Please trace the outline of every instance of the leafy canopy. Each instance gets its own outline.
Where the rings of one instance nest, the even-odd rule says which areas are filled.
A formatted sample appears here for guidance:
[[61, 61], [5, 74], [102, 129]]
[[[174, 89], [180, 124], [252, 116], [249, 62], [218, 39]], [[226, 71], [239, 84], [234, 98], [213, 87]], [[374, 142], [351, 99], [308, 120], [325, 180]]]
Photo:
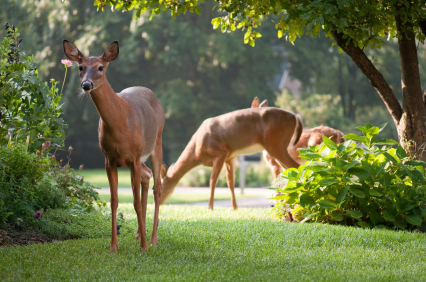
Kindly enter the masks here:
[[[287, 40], [292, 41], [306, 33], [318, 36], [322, 28], [329, 37], [332, 32], [343, 33], [345, 38], [352, 41], [356, 46], [363, 48], [368, 45], [372, 48], [380, 48], [386, 37], [390, 38], [398, 36], [394, 17], [399, 16], [403, 22], [411, 22], [417, 39], [423, 42], [425, 37], [421, 30], [422, 20], [426, 17], [425, 0], [379, 0], [375, 1], [355, 0], [286, 0], [279, 1], [271, 0], [249, 0], [245, 1], [229, 0], [219, 0], [214, 8], [222, 15], [212, 20], [213, 28], [221, 27], [222, 32], [231, 31], [238, 29], [246, 29], [244, 42], [254, 46], [254, 40], [262, 35], [253, 29], [261, 25], [261, 21], [272, 14], [279, 16], [275, 23], [275, 27], [278, 31], [278, 37], [285, 36]], [[200, 14], [199, 3], [204, 3], [204, 0], [187, 0], [183, 1], [173, 0], [135, 0], [131, 1], [123, 0], [95, 0], [94, 4], [103, 10], [108, 3], [114, 9], [126, 11], [135, 9], [137, 18], [148, 9], [152, 17], [157, 14], [168, 9], [173, 17], [188, 12]]]

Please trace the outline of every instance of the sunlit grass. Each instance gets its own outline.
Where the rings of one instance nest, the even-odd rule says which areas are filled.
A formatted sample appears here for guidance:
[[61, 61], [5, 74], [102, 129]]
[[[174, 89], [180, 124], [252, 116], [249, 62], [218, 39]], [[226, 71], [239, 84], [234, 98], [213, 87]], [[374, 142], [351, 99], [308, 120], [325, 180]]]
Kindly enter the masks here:
[[[298, 224], [272, 221], [267, 217], [268, 209], [240, 209], [236, 211], [218, 208], [211, 212], [203, 207], [194, 207], [171, 205], [161, 207], [158, 234], [159, 244], [150, 248], [149, 252], [141, 251], [137, 242], [134, 238], [136, 231], [136, 217], [131, 204], [119, 205], [119, 212], [124, 213], [123, 231], [119, 238], [119, 249], [117, 253], [109, 253], [110, 234], [107, 230], [101, 239], [85, 239], [57, 242], [49, 244], [7, 248], [0, 248], [0, 280], [5, 281], [185, 281], [422, 281], [426, 275], [426, 234], [381, 230], [376, 230], [319, 224]], [[148, 238], [152, 229], [153, 207], [151, 204], [148, 211]]]
[[[92, 184], [102, 187], [109, 187], [109, 185], [107, 175], [105, 169], [83, 169], [83, 170], [76, 172], [80, 175], [84, 177], [84, 180], [89, 182]], [[118, 169], [118, 187], [131, 187], [130, 170], [126, 168], [122, 168]], [[153, 183], [153, 181], [151, 177], [150, 183], [150, 187], [152, 187]]]

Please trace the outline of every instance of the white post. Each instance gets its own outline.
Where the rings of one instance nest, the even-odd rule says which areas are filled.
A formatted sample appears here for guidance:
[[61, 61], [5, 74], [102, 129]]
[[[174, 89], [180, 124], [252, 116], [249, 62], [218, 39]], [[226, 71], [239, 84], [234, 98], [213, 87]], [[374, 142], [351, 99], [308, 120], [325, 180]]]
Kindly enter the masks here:
[[240, 181], [239, 186], [241, 190], [241, 195], [245, 194], [244, 193], [245, 183], [245, 177], [246, 163], [242, 154], [240, 157], [239, 155], [239, 177]]

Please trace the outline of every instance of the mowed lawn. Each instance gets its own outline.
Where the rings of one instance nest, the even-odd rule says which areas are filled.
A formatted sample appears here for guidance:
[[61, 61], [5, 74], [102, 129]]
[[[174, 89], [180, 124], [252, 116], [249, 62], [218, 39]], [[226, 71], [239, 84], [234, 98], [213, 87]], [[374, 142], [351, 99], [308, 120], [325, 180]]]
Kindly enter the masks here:
[[[119, 211], [124, 214], [123, 232], [119, 237], [119, 250], [115, 254], [109, 251], [110, 236], [107, 230], [101, 239], [82, 239], [19, 247], [0, 247], [0, 281], [7, 281], [376, 281], [424, 281], [426, 277], [426, 234], [381, 230], [371, 230], [322, 224], [303, 224], [271, 221], [267, 215], [269, 209], [240, 209], [236, 211], [220, 208], [210, 211], [203, 207], [195, 207], [172, 205], [161, 206], [158, 234], [159, 245], [150, 247], [148, 252], [140, 250], [138, 243], [134, 238], [136, 231], [136, 217], [131, 204], [119, 205]], [[148, 238], [152, 229], [153, 205], [149, 205], [148, 214]]]

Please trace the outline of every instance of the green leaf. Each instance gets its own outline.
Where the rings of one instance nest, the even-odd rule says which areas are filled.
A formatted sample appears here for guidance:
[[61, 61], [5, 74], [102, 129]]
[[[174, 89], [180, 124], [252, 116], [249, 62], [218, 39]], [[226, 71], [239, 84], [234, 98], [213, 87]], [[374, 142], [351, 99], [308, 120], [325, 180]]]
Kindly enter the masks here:
[[382, 214], [385, 219], [392, 222], [395, 221], [395, 217], [390, 213], [387, 211], [383, 211]]
[[316, 172], [328, 167], [329, 165], [328, 163], [324, 162], [313, 162], [309, 164], [306, 167], [306, 169], [312, 170], [312, 171]]
[[373, 188], [369, 190], [369, 194], [373, 196], [379, 197], [383, 195], [377, 190]]
[[398, 142], [392, 139], [388, 138], [383, 138], [385, 139], [378, 140], [374, 143], [380, 145], [387, 145], [391, 146], [399, 144], [398, 143]]
[[361, 218], [363, 215], [360, 211], [356, 210], [346, 210], [345, 212], [350, 216], [354, 218]]
[[353, 134], [348, 134], [342, 137], [348, 140], [353, 140], [357, 142], [360, 142], [365, 144], [367, 142], [367, 138]]
[[382, 152], [382, 153], [387, 159], [388, 160], [392, 162], [394, 164], [392, 165], [397, 165], [398, 163], [397, 161], [393, 156], [386, 152]]
[[396, 154], [398, 157], [398, 158], [402, 159], [406, 157], [407, 156], [406, 151], [401, 147], [403, 146], [399, 145], [396, 150]]
[[323, 199], [319, 201], [318, 202], [319, 206], [325, 209], [334, 209], [338, 204], [334, 201], [330, 199]]
[[347, 164], [347, 166], [343, 169], [348, 170], [353, 167], [360, 164], [360, 162], [356, 160], [352, 161], [351, 163]]
[[311, 208], [315, 206], [316, 204], [314, 198], [311, 196], [306, 194], [302, 194], [299, 199], [300, 201], [300, 205], [303, 207], [309, 206]]
[[406, 212], [414, 208], [415, 207], [419, 206], [415, 204], [408, 204], [406, 205], [402, 208], [403, 213], [404, 212]]
[[341, 182], [338, 179], [326, 178], [327, 179], [323, 179], [318, 182], [319, 185], [322, 186], [327, 186], [337, 183]]
[[417, 160], [412, 160], [408, 161], [404, 163], [405, 165], [418, 166], [426, 166], [426, 162]]
[[380, 133], [384, 128], [385, 128], [388, 123], [384, 123], [384, 124], [378, 126], [379, 130]]
[[407, 222], [406, 224], [405, 220], [396, 220], [394, 221], [393, 222], [393, 223], [397, 228], [404, 229], [407, 227]]
[[371, 228], [371, 225], [369, 223], [362, 221], [358, 221], [357, 224], [362, 227], [365, 228]]
[[338, 146], [330, 139], [324, 135], [323, 136], [323, 141], [325, 145], [329, 148], [331, 149], [329, 150], [337, 150], [338, 148]]
[[349, 190], [349, 188], [350, 187], [346, 186], [342, 188], [338, 193], [336, 197], [336, 200], [334, 200], [338, 203], [340, 203], [344, 201]]
[[406, 215], [405, 220], [409, 223], [413, 225], [421, 226], [422, 225], [422, 221], [420, 217], [416, 215]]
[[343, 216], [342, 214], [336, 211], [331, 212], [330, 214], [334, 220], [335, 219], [337, 221], [342, 221], [344, 217]]
[[368, 172], [366, 171], [362, 171], [364, 172], [355, 173], [351, 178], [352, 181], [357, 182], [364, 180], [371, 176], [372, 175]]

